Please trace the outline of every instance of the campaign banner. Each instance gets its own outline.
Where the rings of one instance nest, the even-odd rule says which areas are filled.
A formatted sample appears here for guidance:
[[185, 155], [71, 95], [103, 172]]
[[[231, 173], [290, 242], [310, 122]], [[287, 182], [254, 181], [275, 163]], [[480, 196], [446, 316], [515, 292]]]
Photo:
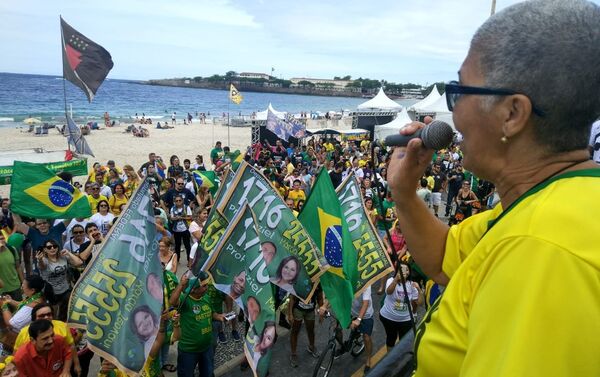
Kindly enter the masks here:
[[375, 282], [393, 271], [393, 267], [384, 245], [374, 225], [370, 221], [364, 205], [364, 201], [360, 189], [360, 185], [355, 177], [352, 173], [340, 184], [336, 190], [342, 209], [344, 217], [348, 225], [352, 241], [358, 254], [358, 277], [354, 285], [355, 298], [362, 293], [362, 291]]
[[318, 258], [318, 250], [313, 241], [291, 210], [287, 207], [279, 194], [262, 174], [245, 162], [240, 165], [232, 183], [233, 189], [227, 191], [223, 200], [218, 209], [227, 220], [231, 221], [237, 212], [247, 203], [255, 215], [257, 228], [262, 239], [269, 241], [273, 256], [267, 267], [272, 282], [305, 302], [309, 301], [318, 283], [318, 279], [328, 266], [324, 258]]
[[217, 209], [218, 204], [222, 202], [225, 192], [230, 188], [233, 181], [234, 173], [227, 169], [223, 182], [220, 186], [214, 198], [214, 203], [210, 210], [204, 226], [202, 238], [199, 240], [194, 258], [190, 267], [193, 274], [197, 276], [212, 251], [223, 234], [229, 223]]
[[149, 193], [149, 183], [146, 178], [134, 193], [127, 206], [111, 229], [100, 249], [86, 269], [73, 289], [69, 305], [68, 324], [75, 328], [85, 329], [90, 349], [102, 357], [107, 359], [129, 375], [136, 375], [141, 371], [158, 332], [163, 298], [163, 273], [158, 253], [158, 247], [153, 209]]
[[245, 354], [255, 376], [266, 376], [275, 336], [275, 319], [274, 296], [267, 265], [272, 259], [273, 254], [263, 250], [254, 216], [248, 205], [244, 205], [236, 214], [226, 231], [203, 268], [211, 277], [215, 287], [231, 297], [244, 311], [249, 322], [249, 327], [244, 344]]
[[[41, 163], [41, 164], [50, 170], [55, 173], [62, 172], [62, 171], [71, 173], [74, 176], [83, 176], [88, 174], [87, 161], [86, 157], [79, 159], [74, 159], [67, 161], [59, 161], [55, 162]], [[0, 166], [0, 185], [6, 185], [11, 184], [11, 180], [13, 173], [13, 165], [9, 165], [5, 166]]]

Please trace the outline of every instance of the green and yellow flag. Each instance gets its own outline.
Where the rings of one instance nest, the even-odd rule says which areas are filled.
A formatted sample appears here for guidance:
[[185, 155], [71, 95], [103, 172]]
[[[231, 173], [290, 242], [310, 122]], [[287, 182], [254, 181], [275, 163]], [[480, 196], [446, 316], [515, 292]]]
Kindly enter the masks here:
[[62, 218], [85, 218], [91, 216], [91, 211], [87, 196], [67, 182], [58, 177], [50, 170], [42, 164], [14, 161], [13, 174], [10, 194], [12, 211], [18, 214], [30, 217], [51, 219]]
[[192, 172], [195, 186], [197, 191], [199, 187], [207, 187], [213, 196], [215, 195], [218, 189], [218, 180], [215, 171], [200, 171], [196, 170]]
[[357, 256], [348, 227], [332, 183], [326, 169], [322, 169], [317, 178], [310, 195], [298, 219], [318, 246], [328, 263], [331, 267], [320, 277], [321, 285], [334, 313], [342, 326], [346, 329], [351, 323], [351, 310], [354, 293], [354, 285], [357, 278]]
[[235, 87], [233, 84], [230, 84], [230, 91], [229, 96], [230, 100], [236, 104], [240, 104], [242, 102], [243, 98], [241, 94]]

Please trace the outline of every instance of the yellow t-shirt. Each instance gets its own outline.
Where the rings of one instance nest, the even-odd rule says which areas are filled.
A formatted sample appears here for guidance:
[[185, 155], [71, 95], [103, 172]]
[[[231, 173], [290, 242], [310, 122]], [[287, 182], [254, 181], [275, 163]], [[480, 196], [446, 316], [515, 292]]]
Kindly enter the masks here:
[[600, 376], [600, 257], [600, 200], [590, 200], [590, 195], [600, 193], [600, 169], [592, 169], [563, 175], [561, 179], [554, 179], [540, 191], [525, 198], [505, 214], [487, 233], [488, 221], [495, 219], [503, 210], [499, 207], [471, 217], [451, 228], [447, 238], [442, 269], [451, 280], [442, 297], [432, 307], [419, 327], [415, 343], [417, 364], [416, 377], [435, 376], [487, 377], [492, 376]]
[[108, 202], [108, 199], [103, 195], [99, 195], [99, 196], [96, 200], [92, 195], [88, 195], [88, 201], [90, 204], [91, 209], [92, 213], [93, 214], [97, 213], [97, 207], [99, 201], [104, 200]]
[[297, 206], [299, 200], [303, 200], [306, 201], [306, 196], [304, 191], [302, 190], [297, 190], [299, 191], [294, 190], [290, 190], [288, 193], [288, 199], [293, 199], [294, 201], [294, 206]]
[[114, 195], [110, 197], [108, 201], [109, 203], [110, 212], [117, 216], [121, 213], [120, 207], [122, 204], [126, 204], [128, 202], [128, 198], [124, 196], [122, 199], [117, 198], [117, 197], [118, 196]]
[[[72, 345], [74, 341], [69, 329], [65, 322], [60, 321], [56, 320], [52, 320], [53, 327], [55, 335], [58, 335], [64, 338], [67, 345]], [[29, 324], [19, 331], [18, 335], [15, 341], [14, 347], [13, 348], [15, 354], [17, 349], [31, 340], [28, 332], [29, 328]]]

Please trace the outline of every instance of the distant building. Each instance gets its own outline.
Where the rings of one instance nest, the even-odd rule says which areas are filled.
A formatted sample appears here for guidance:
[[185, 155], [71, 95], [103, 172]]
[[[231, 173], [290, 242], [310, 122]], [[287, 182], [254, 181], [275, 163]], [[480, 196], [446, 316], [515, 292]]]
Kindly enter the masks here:
[[267, 74], [262, 73], [246, 72], [242, 72], [238, 74], [238, 77], [243, 78], [262, 79], [269, 80], [271, 76]]
[[292, 86], [299, 86], [298, 83], [302, 81], [312, 82], [311, 83], [318, 87], [330, 87], [335, 90], [345, 89], [348, 84], [353, 82], [353, 80], [343, 80], [325, 79], [307, 78], [302, 77], [298, 78], [291, 78]]
[[423, 88], [419, 89], [402, 89], [402, 96], [408, 98], [423, 98], [422, 93]]

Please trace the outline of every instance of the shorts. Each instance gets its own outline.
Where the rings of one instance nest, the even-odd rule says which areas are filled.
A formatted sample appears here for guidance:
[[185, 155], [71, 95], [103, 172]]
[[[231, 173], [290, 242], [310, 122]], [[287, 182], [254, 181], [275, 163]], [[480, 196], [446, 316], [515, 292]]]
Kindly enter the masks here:
[[431, 199], [432, 205], [437, 206], [439, 206], [441, 203], [441, 192], [433, 192], [431, 195]]
[[315, 314], [315, 310], [313, 309], [308, 309], [306, 310], [298, 308], [293, 308], [293, 317], [295, 321], [315, 321], [316, 316]]
[[374, 319], [372, 318], [363, 318], [358, 328], [358, 330], [361, 334], [365, 334], [371, 336], [371, 335], [373, 331], [374, 323]]

